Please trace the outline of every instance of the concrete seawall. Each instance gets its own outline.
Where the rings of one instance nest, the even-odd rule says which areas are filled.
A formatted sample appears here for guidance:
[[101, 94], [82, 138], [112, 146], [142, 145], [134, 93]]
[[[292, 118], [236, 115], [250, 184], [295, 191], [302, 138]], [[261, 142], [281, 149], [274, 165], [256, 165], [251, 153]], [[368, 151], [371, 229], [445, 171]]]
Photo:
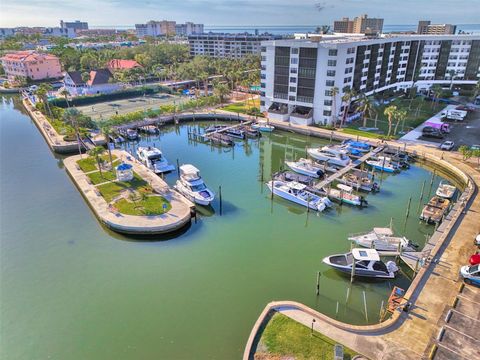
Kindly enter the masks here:
[[80, 155], [68, 157], [64, 161], [65, 168], [75, 184], [99, 220], [103, 224], [115, 232], [132, 235], [152, 235], [172, 233], [182, 228], [190, 223], [192, 203], [176, 192], [171, 190], [167, 184], [157, 175], [139, 163], [126, 152], [118, 150], [114, 150], [111, 152], [124, 162], [132, 165], [134, 171], [147, 182], [151, 185], [155, 192], [161, 195], [169, 201], [172, 207], [167, 213], [161, 215], [143, 216], [138, 216], [126, 215], [115, 212], [111, 209], [106, 201], [100, 194], [95, 186], [91, 184], [86, 174], [78, 167], [77, 162], [80, 158]]

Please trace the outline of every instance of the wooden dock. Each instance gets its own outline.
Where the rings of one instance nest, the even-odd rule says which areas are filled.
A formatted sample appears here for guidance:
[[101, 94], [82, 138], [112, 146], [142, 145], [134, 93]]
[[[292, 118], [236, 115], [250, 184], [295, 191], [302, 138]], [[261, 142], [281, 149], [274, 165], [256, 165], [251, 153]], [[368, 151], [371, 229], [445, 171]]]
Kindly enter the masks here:
[[352, 161], [349, 165], [344, 167], [326, 178], [322, 181], [318, 182], [315, 186], [316, 189], [321, 189], [323, 188], [335, 180], [341, 177], [353, 169], [360, 165], [371, 157], [375, 156], [384, 150], [386, 146], [379, 146], [373, 150], [368, 153], [357, 159]]
[[253, 122], [251, 121], [245, 121], [247, 122], [242, 122], [238, 124], [216, 130], [207, 134], [205, 134], [205, 138], [208, 138], [215, 134], [219, 134], [229, 130], [234, 129], [241, 126], [245, 126], [250, 124]]

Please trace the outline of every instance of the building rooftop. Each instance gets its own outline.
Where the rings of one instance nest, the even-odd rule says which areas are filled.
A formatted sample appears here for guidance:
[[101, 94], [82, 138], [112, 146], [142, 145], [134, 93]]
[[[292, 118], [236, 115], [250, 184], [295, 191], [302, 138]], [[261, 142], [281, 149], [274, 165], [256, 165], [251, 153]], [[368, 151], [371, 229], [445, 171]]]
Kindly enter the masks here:
[[20, 51], [12, 53], [5, 54], [1, 59], [1, 60], [10, 61], [17, 61], [26, 62], [52, 60], [58, 60], [58, 57], [57, 57], [53, 55], [43, 53], [39, 53], [35, 51], [28, 50], [26, 51]]

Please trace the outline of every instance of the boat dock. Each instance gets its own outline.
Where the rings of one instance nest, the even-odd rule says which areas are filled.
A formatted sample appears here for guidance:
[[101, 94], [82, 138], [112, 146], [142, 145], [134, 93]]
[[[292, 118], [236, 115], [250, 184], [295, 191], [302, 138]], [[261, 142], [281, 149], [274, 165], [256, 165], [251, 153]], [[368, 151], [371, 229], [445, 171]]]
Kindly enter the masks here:
[[245, 121], [247, 122], [243, 122], [231, 126], [219, 129], [216, 130], [204, 135], [205, 138], [208, 138], [213, 136], [216, 134], [220, 134], [227, 131], [251, 124], [253, 122], [251, 121]]
[[371, 157], [375, 156], [384, 150], [385, 146], [382, 145], [377, 147], [373, 150], [359, 158], [353, 161], [348, 165], [337, 171], [332, 174], [325, 179], [319, 182], [314, 187], [319, 190], [323, 188], [335, 180], [341, 177], [353, 169], [360, 165], [366, 161]]

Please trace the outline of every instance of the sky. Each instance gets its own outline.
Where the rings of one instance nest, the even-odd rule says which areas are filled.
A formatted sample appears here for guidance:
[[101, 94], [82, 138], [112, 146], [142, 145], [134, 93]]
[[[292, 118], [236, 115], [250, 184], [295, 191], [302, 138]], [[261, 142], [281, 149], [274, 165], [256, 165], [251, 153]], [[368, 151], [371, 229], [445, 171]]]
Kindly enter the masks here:
[[59, 19], [70, 21], [78, 19], [89, 23], [90, 27], [101, 26], [132, 26], [136, 23], [144, 23], [149, 20], [174, 20], [178, 22], [191, 21], [208, 25], [314, 25], [333, 24], [333, 20], [346, 16], [352, 17], [365, 13], [372, 17], [384, 17], [386, 25], [398, 25], [415, 24], [421, 19], [428, 19], [435, 23], [471, 24], [480, 23], [480, 0], [0, 0], [0, 27], [31, 26], [59, 26]]

